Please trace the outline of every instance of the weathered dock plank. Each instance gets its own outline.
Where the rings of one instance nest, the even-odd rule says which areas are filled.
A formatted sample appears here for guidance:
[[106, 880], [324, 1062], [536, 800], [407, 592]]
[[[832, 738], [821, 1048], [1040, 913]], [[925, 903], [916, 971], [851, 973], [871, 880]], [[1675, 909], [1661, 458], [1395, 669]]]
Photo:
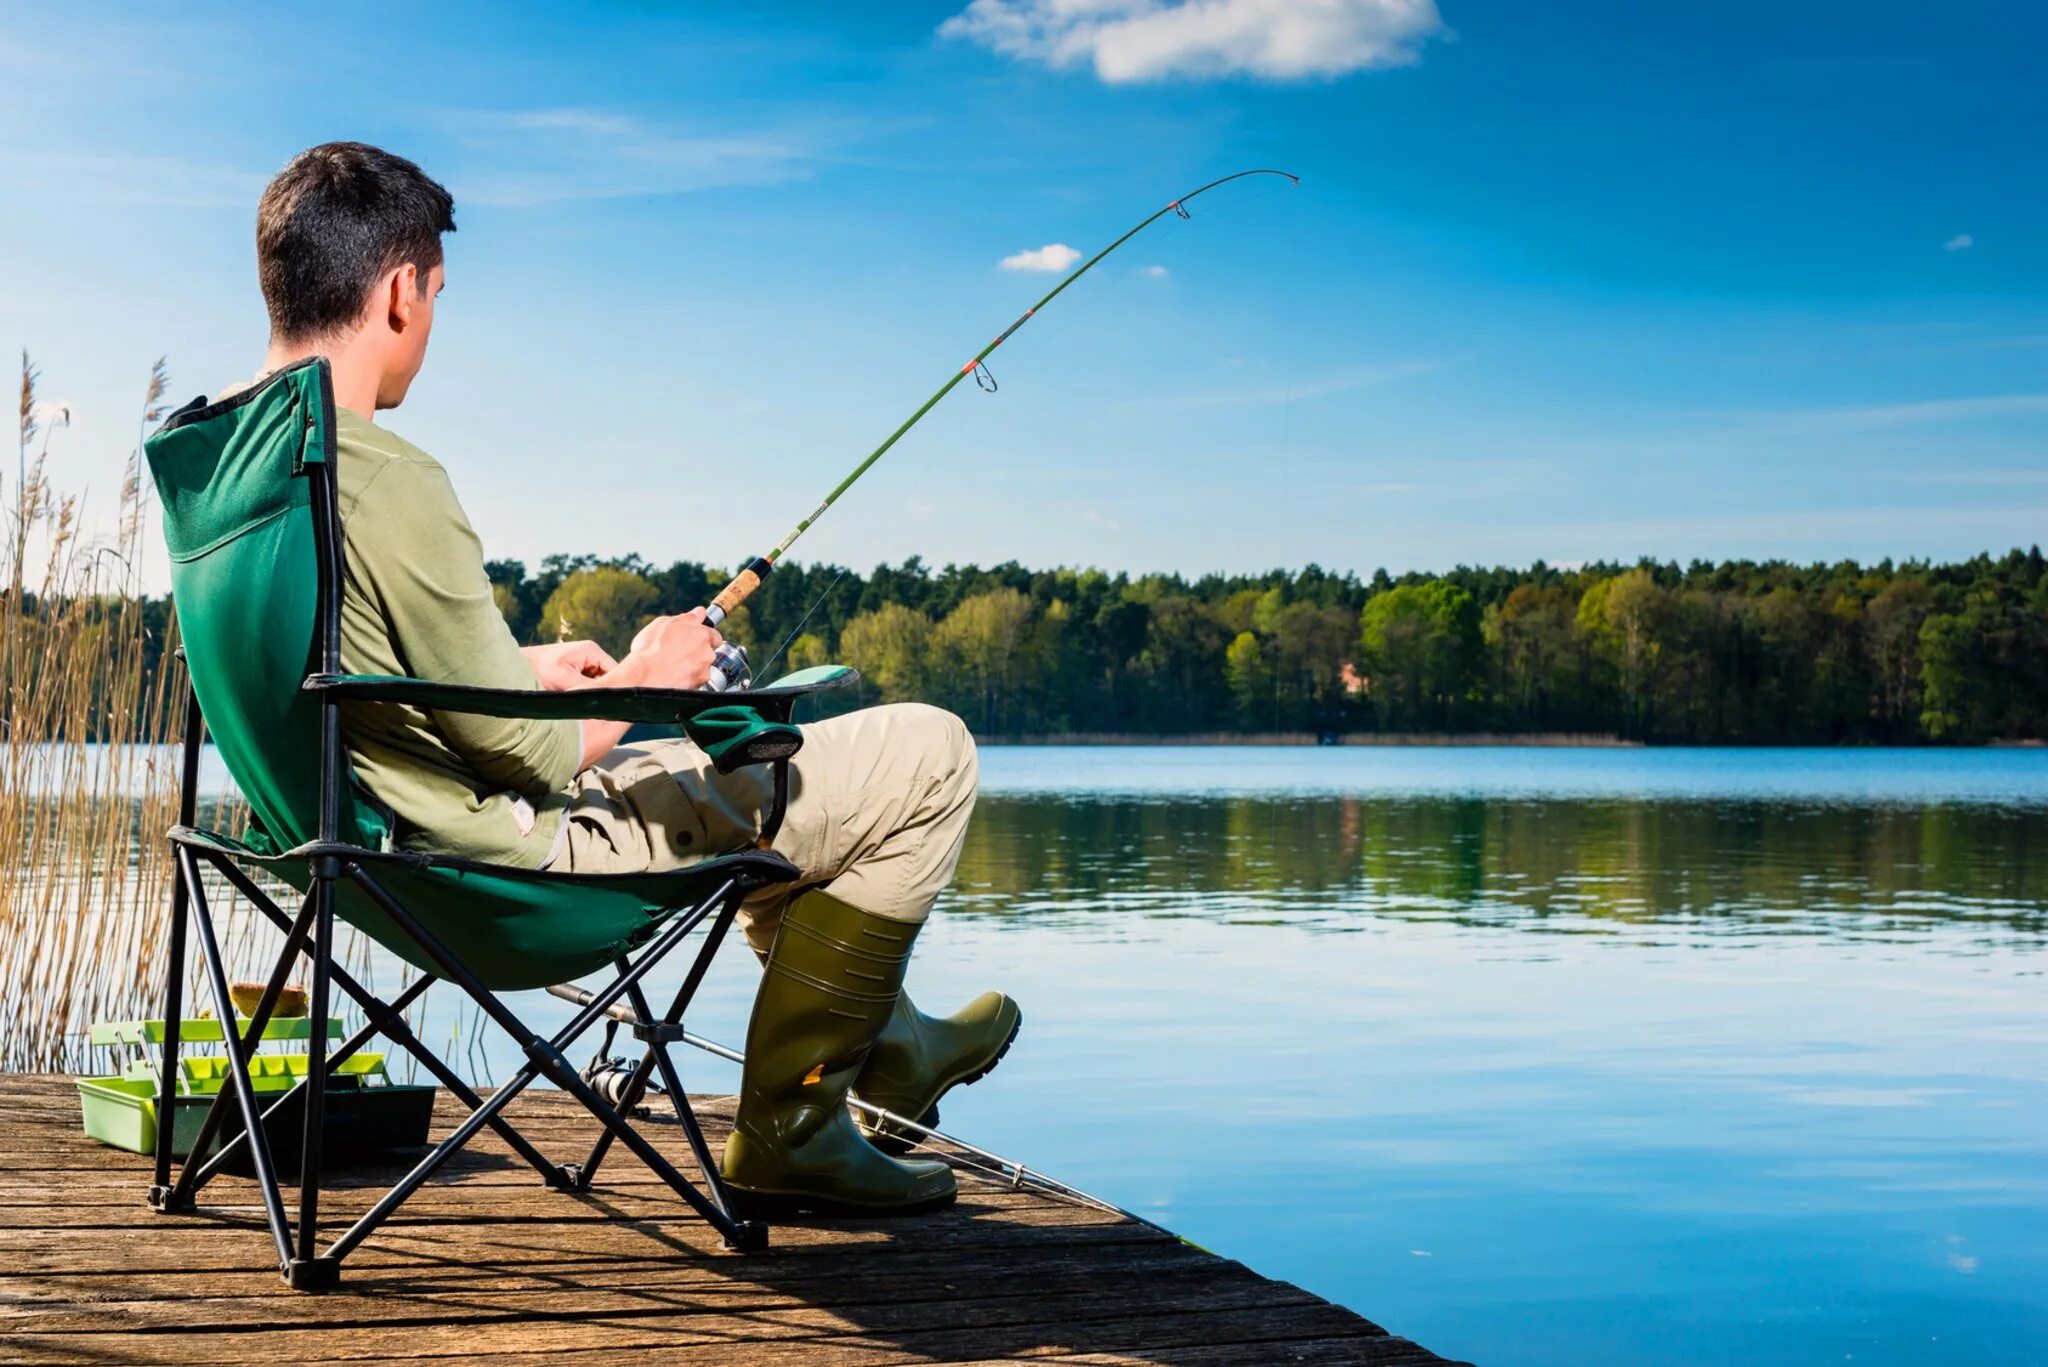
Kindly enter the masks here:
[[[65, 1078], [0, 1075], [0, 1359], [29, 1363], [133, 1362], [204, 1363], [488, 1361], [503, 1367], [635, 1363], [867, 1366], [889, 1363], [991, 1363], [1038, 1357], [1079, 1364], [1367, 1363], [1401, 1367], [1445, 1360], [1345, 1309], [1100, 1209], [987, 1184], [963, 1169], [961, 1201], [953, 1209], [905, 1220], [810, 1220], [776, 1224], [767, 1254], [732, 1255], [628, 1154], [614, 1154], [597, 1189], [581, 1197], [547, 1190], [488, 1134], [350, 1258], [338, 1291], [299, 1296], [280, 1284], [252, 1182], [219, 1179], [194, 1216], [158, 1217], [143, 1203], [147, 1161], [90, 1143], [78, 1131], [75, 1092]], [[572, 1155], [594, 1136], [594, 1125], [559, 1094], [533, 1093], [516, 1100], [510, 1114], [542, 1147]], [[369, 1207], [397, 1167], [337, 1175], [322, 1212], [337, 1223]], [[689, 1153], [676, 1126], [651, 1125], [658, 1146], [688, 1172]], [[715, 1147], [730, 1122], [724, 1102], [706, 1098], [699, 1109]], [[459, 1112], [445, 1105], [436, 1122], [452, 1126]]]

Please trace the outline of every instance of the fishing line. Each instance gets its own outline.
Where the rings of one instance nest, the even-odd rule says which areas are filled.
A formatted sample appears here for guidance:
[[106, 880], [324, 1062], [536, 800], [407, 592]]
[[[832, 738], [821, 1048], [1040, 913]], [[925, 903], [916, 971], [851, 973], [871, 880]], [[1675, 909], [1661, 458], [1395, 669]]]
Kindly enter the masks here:
[[[805, 517], [771, 550], [751, 560], [704, 608], [704, 623], [715, 627], [752, 595], [783, 555], [856, 481], [964, 379], [972, 375], [983, 390], [995, 392], [996, 383], [986, 364], [987, 358], [1025, 324], [1088, 271], [1156, 221], [1170, 213], [1184, 220], [1193, 217], [1187, 204], [1211, 190], [1252, 176], [1273, 176], [1297, 185], [1300, 179], [1291, 173], [1270, 168], [1254, 168], [1218, 178], [1173, 200], [1151, 214], [1081, 264], [958, 369], [933, 394], [877, 446]], [[744, 651], [730, 641], [718, 647], [706, 691], [722, 691], [750, 677]]]
[[850, 570], [843, 565], [832, 581], [816, 598], [795, 627], [791, 630], [765, 664], [760, 667], [764, 676], [780, 658], [811, 618]]

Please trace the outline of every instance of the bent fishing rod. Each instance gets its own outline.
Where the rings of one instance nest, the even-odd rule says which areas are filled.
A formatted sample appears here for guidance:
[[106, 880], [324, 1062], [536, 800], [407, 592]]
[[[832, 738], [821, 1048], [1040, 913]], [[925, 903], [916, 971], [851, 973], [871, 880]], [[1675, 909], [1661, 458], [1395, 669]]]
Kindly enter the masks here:
[[[971, 374], [983, 391], [993, 393], [998, 386], [985, 363], [988, 357], [1037, 313], [1093, 267], [1160, 218], [1172, 212], [1182, 219], [1191, 218], [1187, 203], [1212, 189], [1251, 176], [1279, 176], [1298, 186], [1299, 176], [1270, 168], [1255, 168], [1219, 178], [1183, 195], [1154, 212], [1075, 269], [949, 377], [946, 382], [858, 464], [837, 486], [772, 549], [750, 561], [704, 608], [704, 621], [715, 628], [751, 596], [791, 546], [866, 472], [957, 385]], [[744, 649], [728, 641], [718, 649], [706, 689], [719, 692], [748, 681], [748, 665]]]

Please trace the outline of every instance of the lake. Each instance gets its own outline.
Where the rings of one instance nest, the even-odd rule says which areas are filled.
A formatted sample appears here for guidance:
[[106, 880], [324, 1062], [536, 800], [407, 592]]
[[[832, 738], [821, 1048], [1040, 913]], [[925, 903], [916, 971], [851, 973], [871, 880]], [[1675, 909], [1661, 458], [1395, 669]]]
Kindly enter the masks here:
[[[2048, 752], [1437, 749], [989, 749], [983, 751], [985, 793], [957, 884], [919, 943], [910, 985], [929, 1009], [999, 985], [1025, 1005], [1024, 1033], [999, 1071], [946, 1103], [945, 1127], [1155, 1218], [1203, 1245], [1344, 1303], [1442, 1353], [1486, 1363], [1977, 1363], [2039, 1360], [2048, 1333]], [[691, 1020], [699, 1032], [737, 1044], [758, 971], [744, 952], [726, 953]], [[692, 1090], [732, 1091], [735, 1070], [685, 1050]], [[541, 1019], [564, 1020], [568, 1008], [530, 997]]]

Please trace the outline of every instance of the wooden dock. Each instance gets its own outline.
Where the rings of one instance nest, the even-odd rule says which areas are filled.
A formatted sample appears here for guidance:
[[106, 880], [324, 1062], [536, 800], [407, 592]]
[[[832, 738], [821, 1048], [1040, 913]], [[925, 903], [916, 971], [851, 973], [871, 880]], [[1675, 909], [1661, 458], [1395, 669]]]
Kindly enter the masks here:
[[[282, 1287], [251, 1182], [224, 1177], [207, 1188], [197, 1215], [160, 1217], [144, 1203], [149, 1163], [82, 1137], [75, 1088], [64, 1077], [0, 1075], [0, 1361], [31, 1363], [254, 1363], [460, 1359], [549, 1367], [638, 1363], [876, 1365], [1048, 1358], [1075, 1364], [1439, 1363], [1445, 1360], [1321, 1298], [1092, 1207], [1000, 1188], [964, 1173], [955, 1209], [905, 1220], [819, 1220], [775, 1225], [767, 1254], [733, 1255], [630, 1155], [616, 1153], [587, 1197], [549, 1191], [495, 1139], [485, 1134], [347, 1260], [339, 1290], [312, 1296]], [[527, 1093], [508, 1112], [544, 1150], [567, 1154], [588, 1143], [596, 1127], [559, 1093]], [[322, 1202], [337, 1218], [361, 1212], [398, 1168], [356, 1174]], [[652, 1124], [655, 1143], [687, 1172], [692, 1171], [678, 1127]], [[705, 1099], [699, 1111], [717, 1147], [729, 1118], [729, 1100]], [[438, 1124], [451, 1125], [459, 1112], [445, 1103]]]

